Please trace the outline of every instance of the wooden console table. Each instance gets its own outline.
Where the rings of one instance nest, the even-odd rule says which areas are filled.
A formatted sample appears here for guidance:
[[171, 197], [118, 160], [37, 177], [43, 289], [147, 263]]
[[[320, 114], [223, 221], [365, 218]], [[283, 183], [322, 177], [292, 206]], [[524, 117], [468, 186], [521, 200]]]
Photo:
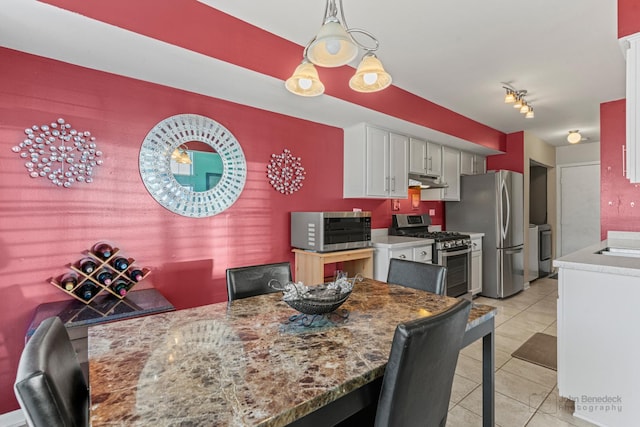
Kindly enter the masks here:
[[324, 266], [327, 264], [342, 262], [343, 266], [342, 270], [346, 271], [351, 278], [358, 273], [367, 278], [373, 278], [373, 248], [358, 249], [332, 252], [321, 253], [297, 249], [292, 250], [295, 254], [295, 281], [301, 281], [306, 285], [310, 285], [319, 284], [324, 282]]

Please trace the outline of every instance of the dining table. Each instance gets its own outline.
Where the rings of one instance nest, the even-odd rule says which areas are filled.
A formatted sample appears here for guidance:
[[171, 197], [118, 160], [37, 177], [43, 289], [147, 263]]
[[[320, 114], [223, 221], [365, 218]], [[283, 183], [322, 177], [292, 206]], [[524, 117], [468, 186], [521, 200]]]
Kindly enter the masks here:
[[[396, 326], [401, 323], [447, 311], [458, 299], [367, 278], [355, 283], [348, 299], [333, 313], [313, 317], [303, 316], [283, 301], [283, 294], [279, 292], [121, 321], [91, 326], [88, 333], [90, 416], [92, 426], [331, 426], [376, 403]], [[495, 421], [494, 400], [494, 307], [473, 303], [463, 341], [463, 347], [482, 338], [483, 426], [493, 426]]]

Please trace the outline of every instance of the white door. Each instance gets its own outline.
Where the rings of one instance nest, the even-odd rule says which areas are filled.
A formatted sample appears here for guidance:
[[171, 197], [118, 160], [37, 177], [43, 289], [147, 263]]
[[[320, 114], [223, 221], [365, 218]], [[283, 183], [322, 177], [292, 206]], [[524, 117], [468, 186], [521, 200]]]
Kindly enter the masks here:
[[584, 164], [582, 165], [563, 166], [559, 168], [560, 172], [560, 256], [566, 255], [593, 244], [600, 242], [600, 164]]

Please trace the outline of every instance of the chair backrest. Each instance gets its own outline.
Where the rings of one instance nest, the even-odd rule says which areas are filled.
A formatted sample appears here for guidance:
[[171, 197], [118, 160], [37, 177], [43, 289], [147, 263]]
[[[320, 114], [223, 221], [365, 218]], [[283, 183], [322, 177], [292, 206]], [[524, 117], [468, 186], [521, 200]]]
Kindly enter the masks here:
[[445, 295], [446, 287], [446, 267], [438, 265], [418, 262], [395, 258], [391, 258], [389, 262], [389, 266], [387, 282], [427, 291], [441, 295]]
[[243, 267], [231, 268], [226, 270], [226, 276], [228, 295], [229, 301], [277, 291], [269, 287], [268, 284], [271, 279], [276, 279], [283, 285], [293, 280], [289, 261], [278, 263], [266, 264]]
[[411, 427], [416, 426], [445, 427], [451, 392], [457, 361], [471, 306], [470, 300], [462, 299], [448, 310], [440, 314], [397, 325], [395, 332], [389, 359], [385, 371], [376, 414], [375, 426]]
[[20, 358], [14, 390], [28, 424], [33, 427], [58, 426], [72, 426], [77, 427], [89, 425], [89, 392], [79, 363], [65, 326], [58, 317], [50, 317], [41, 322], [33, 335], [26, 344]]

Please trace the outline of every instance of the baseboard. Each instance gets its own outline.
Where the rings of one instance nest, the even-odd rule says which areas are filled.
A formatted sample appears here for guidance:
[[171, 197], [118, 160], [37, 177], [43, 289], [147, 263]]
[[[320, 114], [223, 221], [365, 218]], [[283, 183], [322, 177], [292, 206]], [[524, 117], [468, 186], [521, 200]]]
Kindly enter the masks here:
[[22, 412], [23, 411], [19, 409], [14, 411], [2, 414], [0, 414], [0, 427], [25, 427], [27, 426], [25, 418]]

